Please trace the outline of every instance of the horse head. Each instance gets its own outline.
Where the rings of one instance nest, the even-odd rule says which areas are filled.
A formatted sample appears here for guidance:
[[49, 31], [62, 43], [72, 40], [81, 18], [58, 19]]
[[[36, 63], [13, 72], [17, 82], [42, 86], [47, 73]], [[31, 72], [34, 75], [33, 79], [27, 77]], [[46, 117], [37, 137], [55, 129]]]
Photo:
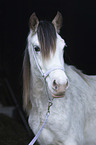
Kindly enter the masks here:
[[[29, 56], [32, 57], [32, 53], [34, 53], [35, 60], [38, 64], [39, 69], [42, 73], [43, 74], [47, 74], [45, 80], [46, 78], [46, 80], [49, 90], [53, 97], [63, 97], [67, 87], [68, 87], [68, 79], [65, 73], [64, 68], [64, 61], [63, 56], [64, 52], [65, 42], [61, 37], [59, 34], [60, 29], [62, 24], [62, 16], [60, 12], [58, 12], [52, 22], [44, 21], [39, 21], [35, 13], [32, 14], [30, 18], [30, 36], [28, 40], [30, 43], [29, 52]], [[31, 51], [32, 48], [34, 52]]]

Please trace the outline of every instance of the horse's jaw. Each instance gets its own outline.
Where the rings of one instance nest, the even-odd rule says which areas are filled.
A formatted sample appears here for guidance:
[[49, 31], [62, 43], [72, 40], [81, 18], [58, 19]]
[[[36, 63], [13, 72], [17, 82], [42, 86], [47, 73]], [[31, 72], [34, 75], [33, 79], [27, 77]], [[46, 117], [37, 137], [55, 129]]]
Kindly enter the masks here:
[[35, 71], [31, 72], [31, 76], [30, 87], [31, 87], [30, 92], [30, 99], [33, 101], [31, 101], [33, 105], [35, 100], [36, 103], [37, 102], [39, 101], [44, 103], [44, 104], [48, 103], [48, 98], [46, 90], [46, 88], [44, 80], [40, 74], [40, 73], [37, 68], [37, 70], [36, 70], [35, 68]]

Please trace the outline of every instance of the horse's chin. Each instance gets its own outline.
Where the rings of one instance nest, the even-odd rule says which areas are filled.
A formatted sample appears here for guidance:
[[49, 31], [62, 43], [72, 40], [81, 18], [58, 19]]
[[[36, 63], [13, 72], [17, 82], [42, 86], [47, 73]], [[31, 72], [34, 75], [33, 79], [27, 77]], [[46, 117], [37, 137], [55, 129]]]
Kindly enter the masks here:
[[65, 93], [66, 92], [56, 94], [51, 92], [52, 97], [56, 98], [60, 98], [64, 97]]

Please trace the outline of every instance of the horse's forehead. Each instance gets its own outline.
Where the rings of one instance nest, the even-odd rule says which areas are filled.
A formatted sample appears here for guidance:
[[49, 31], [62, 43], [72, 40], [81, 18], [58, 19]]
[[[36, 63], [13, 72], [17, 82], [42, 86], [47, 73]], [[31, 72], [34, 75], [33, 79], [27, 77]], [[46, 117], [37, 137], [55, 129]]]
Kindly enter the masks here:
[[[64, 48], [64, 47], [66, 44], [64, 40], [65, 39], [61, 39], [63, 38], [57, 33], [57, 41], [56, 45], [58, 45], [55, 47], [58, 47], [61, 48], [59, 47], [63, 48]], [[32, 44], [38, 46], [40, 46], [37, 33], [33, 35], [32, 38]]]
[[38, 38], [37, 33], [32, 36], [32, 40], [31, 40], [33, 45], [39, 46], [39, 42]]

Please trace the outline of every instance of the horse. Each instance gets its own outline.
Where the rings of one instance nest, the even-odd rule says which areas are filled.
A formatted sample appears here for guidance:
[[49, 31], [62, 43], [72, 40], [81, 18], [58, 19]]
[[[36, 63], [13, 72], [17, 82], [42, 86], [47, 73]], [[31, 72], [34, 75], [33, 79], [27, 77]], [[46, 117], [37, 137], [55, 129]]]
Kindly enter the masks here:
[[28, 122], [30, 127], [35, 135], [42, 126], [45, 120], [46, 116], [46, 112], [48, 112], [48, 108], [49, 100], [51, 101], [51, 105], [49, 106], [50, 110], [50, 114], [46, 123], [39, 137], [38, 136], [38, 141], [40, 145], [96, 145], [96, 76], [88, 75], [82, 73], [82, 71], [71, 65], [66, 64], [63, 57], [64, 51], [66, 44], [64, 40], [59, 34], [62, 23], [63, 18], [61, 13], [58, 11], [55, 17], [52, 22], [43, 20], [44, 21], [39, 21], [39, 20], [35, 13], [32, 13], [29, 20], [30, 32], [29, 31], [27, 46], [25, 50], [23, 65], [23, 106], [28, 115]]

